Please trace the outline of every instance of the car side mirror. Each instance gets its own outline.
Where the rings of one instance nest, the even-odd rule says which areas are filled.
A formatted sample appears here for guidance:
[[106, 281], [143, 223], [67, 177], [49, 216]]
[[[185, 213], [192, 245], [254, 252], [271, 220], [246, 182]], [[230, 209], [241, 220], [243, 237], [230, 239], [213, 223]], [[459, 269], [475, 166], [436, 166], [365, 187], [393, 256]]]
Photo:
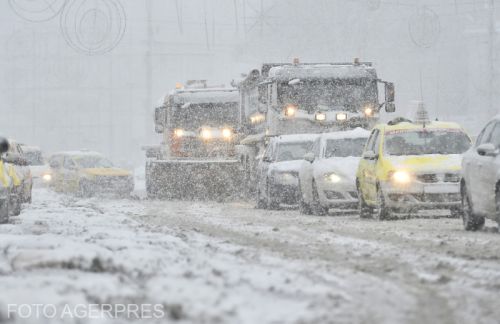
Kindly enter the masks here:
[[271, 163], [272, 162], [270, 157], [266, 156], [263, 156], [262, 161], [267, 163]]
[[363, 153], [363, 159], [370, 160], [375, 160], [379, 157], [378, 156], [374, 151], [370, 150]]
[[27, 161], [19, 154], [15, 153], [7, 153], [3, 160], [8, 163], [10, 163], [16, 165], [25, 166], [27, 165]]
[[309, 161], [307, 162], [313, 163], [315, 159], [315, 155], [311, 152], [309, 152], [305, 154], [303, 158], [305, 159], [303, 160]]
[[492, 157], [496, 156], [500, 153], [498, 149], [496, 148], [494, 144], [490, 143], [486, 143], [478, 146], [477, 149], [476, 148], [478, 154], [482, 156], [492, 156]]
[[58, 161], [50, 161], [49, 164], [50, 168], [56, 169], [60, 168], [61, 165], [60, 164]]

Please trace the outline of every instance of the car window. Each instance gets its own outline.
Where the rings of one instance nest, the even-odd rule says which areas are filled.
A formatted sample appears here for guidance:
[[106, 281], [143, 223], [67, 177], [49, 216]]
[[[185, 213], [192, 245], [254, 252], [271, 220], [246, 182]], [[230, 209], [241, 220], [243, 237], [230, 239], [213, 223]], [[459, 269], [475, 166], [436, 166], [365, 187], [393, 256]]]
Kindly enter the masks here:
[[322, 139], [318, 138], [314, 141], [314, 142], [313, 146], [312, 151], [313, 152], [315, 157], [319, 157], [320, 155], [320, 147], [321, 149], [320, 140]]
[[380, 131], [377, 129], [375, 129], [372, 134], [367, 146], [367, 151], [372, 151], [376, 153], [378, 153], [378, 150], [375, 149], [378, 148], [379, 140], [379, 135]]
[[490, 137], [490, 135], [494, 126], [494, 122], [490, 122], [481, 132], [476, 141], [476, 147], [484, 143], [488, 143], [488, 141]]
[[366, 138], [342, 138], [340, 139], [330, 139], [326, 141], [325, 158], [342, 157], [361, 157], [364, 145], [366, 142]]
[[490, 142], [496, 146], [494, 147], [500, 148], [500, 122], [497, 122], [491, 134], [489, 143]]
[[276, 159], [277, 162], [297, 160], [303, 159], [304, 155], [312, 150], [313, 146], [313, 141], [303, 141], [299, 142], [290, 142], [280, 143], [277, 148]]

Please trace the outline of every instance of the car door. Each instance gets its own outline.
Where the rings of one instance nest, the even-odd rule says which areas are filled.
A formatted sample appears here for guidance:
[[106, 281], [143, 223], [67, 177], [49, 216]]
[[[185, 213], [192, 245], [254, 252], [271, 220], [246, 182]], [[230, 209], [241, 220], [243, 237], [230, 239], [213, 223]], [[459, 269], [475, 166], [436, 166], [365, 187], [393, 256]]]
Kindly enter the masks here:
[[467, 177], [466, 179], [472, 204], [475, 211], [481, 213], [486, 213], [489, 208], [486, 206], [491, 205], [492, 198], [491, 195], [493, 190], [489, 190], [488, 185], [488, 175], [482, 174], [484, 171], [484, 165], [493, 158], [487, 156], [483, 156], [478, 153], [477, 148], [479, 146], [490, 142], [491, 135], [495, 126], [495, 122], [490, 122], [483, 130], [479, 136], [469, 158], [468, 157], [464, 163], [468, 171]]
[[64, 159], [62, 171], [63, 181], [63, 191], [73, 192], [77, 190], [79, 182], [77, 165], [71, 156], [66, 156]]
[[360, 178], [360, 182], [362, 181], [363, 190], [362, 193], [366, 202], [375, 203], [377, 198], [377, 191], [376, 187], [377, 183], [376, 167], [377, 167], [380, 142], [379, 140], [380, 136], [380, 129], [374, 129], [368, 141], [366, 146], [365, 153], [370, 151], [374, 153], [376, 157], [369, 157], [364, 155], [361, 160], [362, 166]]
[[257, 177], [258, 181], [257, 185], [260, 192], [265, 193], [267, 189], [267, 175], [269, 167], [272, 162], [276, 145], [274, 141], [271, 141], [264, 153], [257, 167]]
[[[483, 190], [483, 194], [478, 196], [483, 198], [479, 211], [486, 214], [491, 215], [496, 211], [496, 184], [498, 180], [497, 176], [499, 156], [486, 156], [478, 154], [479, 163], [478, 174], [479, 182]], [[500, 149], [500, 122], [495, 122], [492, 131], [486, 141], [486, 143], [491, 143], [498, 149]]]

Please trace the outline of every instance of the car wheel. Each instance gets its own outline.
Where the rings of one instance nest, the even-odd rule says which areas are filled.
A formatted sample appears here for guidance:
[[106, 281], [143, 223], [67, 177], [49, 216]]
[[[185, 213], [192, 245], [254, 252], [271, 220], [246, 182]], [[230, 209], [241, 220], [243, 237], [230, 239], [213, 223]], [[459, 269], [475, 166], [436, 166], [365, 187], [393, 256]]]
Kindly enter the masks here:
[[367, 205], [365, 201], [364, 200], [363, 195], [358, 185], [358, 202], [359, 208], [360, 218], [372, 218], [373, 216], [373, 208]]
[[92, 191], [91, 184], [87, 181], [84, 180], [80, 182], [79, 189], [79, 196], [84, 198], [88, 198], [92, 196], [93, 192]]
[[391, 211], [385, 204], [385, 199], [382, 191], [379, 187], [377, 190], [377, 209], [374, 215], [376, 219], [380, 221], [388, 219], [391, 217]]
[[271, 189], [271, 185], [270, 187], [269, 182], [268, 180], [267, 188], [267, 192], [266, 196], [267, 200], [267, 207], [270, 209], [275, 210], [279, 209], [280, 206], [279, 201], [277, 201], [275, 197], [274, 198]]
[[328, 212], [328, 208], [322, 206], [319, 199], [319, 195], [317, 187], [315, 182], [314, 179], [312, 185], [313, 197], [312, 210], [313, 214], [320, 216], [325, 216]]
[[462, 209], [462, 217], [465, 230], [470, 231], [480, 230], [484, 225], [485, 221], [484, 217], [474, 214], [469, 196], [467, 192], [467, 189], [464, 184], [461, 191]]
[[21, 205], [20, 198], [14, 197], [13, 196], [11, 200], [10, 198], [10, 204], [8, 208], [12, 216], [17, 216], [21, 214]]
[[260, 189], [257, 189], [257, 196], [256, 194], [257, 201], [256, 208], [259, 209], [266, 209], [267, 207], [266, 201], [265, 197], [262, 197], [262, 194]]
[[0, 210], [0, 224], [3, 224], [8, 223], [9, 217], [9, 202], [7, 199], [2, 202], [1, 201]]
[[301, 214], [311, 215], [312, 213], [311, 206], [307, 203], [304, 201], [303, 194], [301, 188], [302, 188], [300, 182], [299, 183], [299, 210]]

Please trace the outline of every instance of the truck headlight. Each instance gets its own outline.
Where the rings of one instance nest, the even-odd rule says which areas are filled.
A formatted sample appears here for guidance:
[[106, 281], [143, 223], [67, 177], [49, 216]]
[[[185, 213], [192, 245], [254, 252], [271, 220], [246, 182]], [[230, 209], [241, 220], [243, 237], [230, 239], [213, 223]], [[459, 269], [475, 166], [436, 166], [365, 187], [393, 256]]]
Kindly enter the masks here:
[[278, 183], [286, 185], [297, 185], [298, 183], [298, 179], [296, 175], [292, 173], [288, 172], [283, 172], [285, 173], [276, 173], [275, 175], [275, 179]]
[[231, 138], [233, 134], [232, 130], [228, 128], [224, 128], [223, 130], [222, 128], [222, 135], [225, 139], [229, 139]]
[[182, 129], [175, 129], [174, 132], [175, 137], [179, 137], [177, 138], [184, 136], [184, 130]]
[[336, 116], [336, 120], [339, 121], [343, 121], [347, 120], [347, 114], [345, 113], [337, 113]]
[[296, 105], [290, 104], [286, 106], [284, 110], [284, 115], [287, 117], [293, 117], [295, 116], [298, 109], [298, 106]]
[[374, 113], [374, 110], [372, 106], [370, 105], [368, 105], [364, 107], [363, 112], [366, 117], [372, 117]]
[[52, 175], [50, 174], [44, 174], [42, 177], [43, 181], [46, 182], [50, 182], [52, 179]]
[[411, 182], [412, 181], [412, 177], [410, 173], [409, 172], [400, 170], [401, 171], [394, 171], [389, 174], [391, 181], [397, 184], [407, 184]]
[[318, 121], [325, 121], [326, 119], [326, 114], [322, 112], [317, 112], [315, 115], [315, 120]]
[[324, 177], [327, 182], [334, 183], [338, 183], [342, 181], [341, 177], [334, 173], [328, 173], [327, 175], [326, 173]]
[[204, 140], [208, 140], [212, 138], [212, 131], [208, 129], [202, 129], [200, 135]]

